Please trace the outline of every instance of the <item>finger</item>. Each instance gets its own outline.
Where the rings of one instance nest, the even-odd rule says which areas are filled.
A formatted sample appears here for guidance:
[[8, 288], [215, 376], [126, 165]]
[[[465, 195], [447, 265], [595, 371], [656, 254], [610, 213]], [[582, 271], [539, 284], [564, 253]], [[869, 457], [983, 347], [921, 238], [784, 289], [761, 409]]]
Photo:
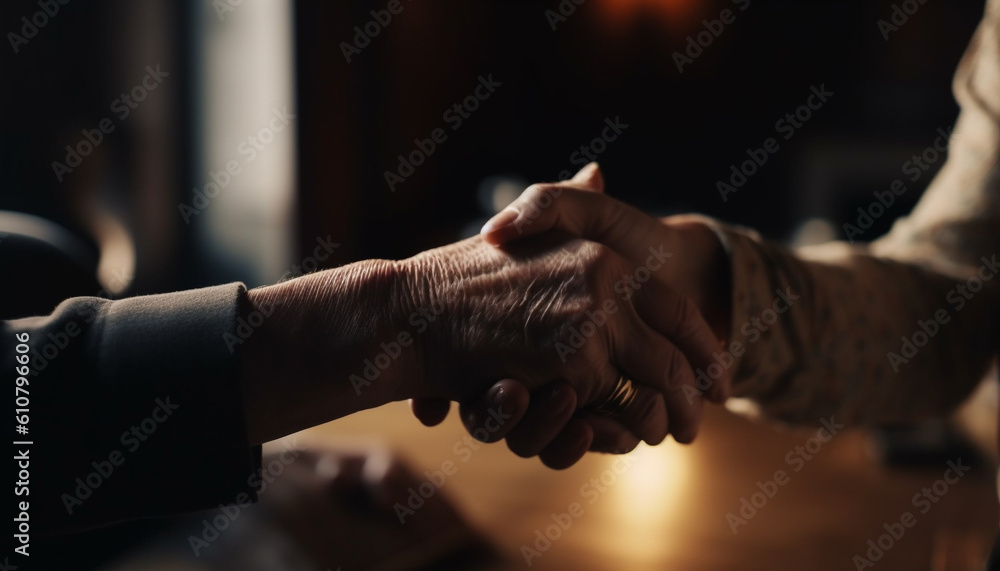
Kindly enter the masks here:
[[556, 381], [542, 389], [533, 397], [523, 418], [508, 434], [506, 439], [509, 449], [519, 456], [527, 458], [538, 455], [560, 432], [573, 415], [576, 407], [577, 397], [576, 392], [564, 381]]
[[441, 423], [447, 416], [450, 410], [451, 401], [443, 398], [425, 397], [410, 399], [411, 410], [417, 419], [426, 426], [435, 426]]
[[696, 391], [713, 402], [722, 403], [728, 398], [731, 372], [715, 362], [715, 356], [721, 349], [719, 341], [698, 309], [691, 300], [667, 285], [650, 279], [638, 289], [632, 299], [636, 311], [651, 328], [668, 339], [685, 355], [693, 370]]
[[626, 409], [617, 414], [615, 418], [625, 426], [630, 432], [643, 441], [651, 445], [657, 445], [665, 439], [669, 431], [668, 412], [663, 394], [658, 390], [646, 385], [644, 381], [634, 377], [633, 387], [636, 392], [635, 397]]
[[658, 220], [602, 193], [565, 183], [531, 185], [516, 200], [486, 223], [480, 233], [488, 243], [500, 246], [516, 239], [540, 234], [555, 229], [562, 230], [575, 236], [604, 244], [639, 266], [649, 257], [648, 237], [657, 235], [672, 236], [673, 232]]
[[590, 424], [584, 420], [577, 418], [571, 418], [560, 433], [540, 452], [539, 457], [544, 465], [553, 469], [560, 470], [570, 467], [581, 459], [587, 452], [594, 438], [594, 431]]
[[460, 405], [460, 417], [468, 432], [474, 437], [483, 442], [495, 442], [501, 440], [521, 421], [528, 409], [531, 398], [528, 388], [518, 381], [511, 379], [506, 379], [497, 382], [485, 393], [470, 403]]
[[[646, 308], [655, 311], [657, 318], [652, 326], [689, 354], [695, 368], [706, 372], [713, 363], [713, 352], [719, 350], [719, 341], [692, 302], [663, 284], [660, 288], [645, 286], [662, 280], [649, 280], [650, 275], [668, 270], [669, 259], [678, 246], [676, 232], [655, 219], [630, 206], [601, 194], [558, 184], [532, 185], [503, 212], [487, 223], [482, 232], [487, 241], [496, 245], [503, 245], [515, 239], [557, 229], [607, 246], [636, 266], [636, 279], [643, 271], [647, 277], [641, 289], [647, 292], [641, 296], [649, 300], [640, 312], [646, 318]], [[728, 397], [729, 377], [725, 375], [707, 387], [707, 395], [713, 402], [722, 402]]]
[[[666, 405], [660, 388], [656, 388], [656, 383], [661, 381], [657, 378], [644, 378], [632, 368], [627, 369], [621, 365], [624, 361], [615, 361], [618, 366], [608, 363], [602, 377], [618, 380], [620, 376], [631, 379], [635, 395], [624, 409], [617, 411], [613, 416], [625, 429], [638, 438], [652, 445], [660, 444], [668, 435], [668, 419]], [[615, 358], [627, 359], [635, 358], [623, 352], [625, 349], [616, 349]], [[595, 406], [601, 405], [602, 401], [590, 402], [583, 410], [593, 410]], [[639, 334], [656, 335], [643, 326]], [[629, 340], [624, 344], [631, 345], [633, 341]], [[633, 317], [637, 323], [641, 323], [638, 319]]]
[[605, 193], [605, 186], [603, 174], [597, 162], [591, 162], [586, 165], [570, 179], [556, 184], [574, 187], [594, 192], [601, 193]]
[[621, 454], [629, 452], [637, 447], [641, 440], [617, 419], [603, 416], [588, 412], [581, 412], [578, 416], [589, 423], [594, 434], [589, 450], [595, 452]]
[[[571, 178], [567, 180], [549, 184], [553, 187], [567, 187], [583, 191], [603, 194], [606, 190], [603, 175], [597, 162], [591, 162], [586, 165]], [[518, 208], [522, 208], [525, 204], [518, 205], [517, 199], [505, 209], [496, 215], [484, 225], [481, 233], [488, 236], [491, 232], [490, 228], [502, 226], [502, 221], [513, 216]], [[530, 234], [542, 233], [538, 231]], [[526, 192], [522, 192], [522, 198]]]
[[[625, 374], [646, 387], [635, 387], [639, 392], [630, 406], [618, 416], [619, 420], [650, 445], [659, 443], [663, 438], [656, 439], [661, 433], [658, 424], [662, 410], [659, 406], [664, 403], [669, 433], [679, 442], [686, 443], [692, 441], [696, 435], [702, 414], [702, 398], [696, 387], [694, 373], [684, 354], [675, 346], [636, 317], [635, 334], [614, 349], [614, 361]], [[642, 390], [651, 388], [660, 394], [663, 401], [651, 397], [649, 391]]]

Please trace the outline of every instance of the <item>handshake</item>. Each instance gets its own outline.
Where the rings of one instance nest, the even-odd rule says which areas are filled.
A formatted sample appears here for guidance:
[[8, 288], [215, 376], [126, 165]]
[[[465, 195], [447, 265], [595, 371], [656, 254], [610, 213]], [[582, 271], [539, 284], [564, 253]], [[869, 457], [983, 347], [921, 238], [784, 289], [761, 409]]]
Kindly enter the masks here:
[[539, 456], [547, 466], [558, 469], [572, 465], [588, 451], [625, 453], [644, 441], [655, 446], [671, 434], [677, 442], [690, 443], [696, 436], [704, 399], [721, 404], [729, 394], [728, 370], [715, 378], [704, 374], [728, 334], [730, 293], [728, 261], [717, 235], [706, 221], [693, 217], [654, 218], [604, 195], [603, 177], [594, 162], [563, 183], [535, 185], [485, 225], [480, 236], [429, 251], [401, 261], [368, 260], [247, 292], [250, 305], [272, 312], [244, 345], [241, 359], [249, 436], [255, 444], [384, 403], [411, 398], [413, 413], [427, 426], [445, 419], [452, 400], [459, 402], [462, 421], [473, 436], [484, 441], [503, 440], [520, 457]]

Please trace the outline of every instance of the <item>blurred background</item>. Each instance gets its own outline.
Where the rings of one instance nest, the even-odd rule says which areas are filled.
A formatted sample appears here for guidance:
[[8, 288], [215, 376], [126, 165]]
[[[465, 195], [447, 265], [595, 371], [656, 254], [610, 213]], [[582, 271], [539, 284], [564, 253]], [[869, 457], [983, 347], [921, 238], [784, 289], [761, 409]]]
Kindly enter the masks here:
[[[553, 180], [584, 165], [588, 149], [611, 118], [628, 125], [619, 138], [590, 151], [602, 163], [611, 193], [652, 212], [695, 211], [754, 226], [770, 237], [788, 238], [805, 218], [824, 218], [836, 232], [902, 173], [903, 165], [952, 124], [958, 111], [950, 92], [951, 74], [984, 9], [980, 1], [927, 3], [886, 41], [876, 22], [892, 15], [891, 2], [755, 0], [745, 5], [727, 0], [587, 0], [563, 18], [559, 2], [457, 2], [404, 0], [388, 25], [372, 25], [387, 1], [287, 2], [268, 0], [68, 2], [40, 28], [23, 23], [41, 9], [37, 1], [11, 0], [2, 8], [11, 47], [3, 52], [5, 82], [1, 208], [44, 216], [94, 243], [85, 207], [93, 196], [123, 224], [134, 245], [134, 294], [244, 279], [250, 285], [273, 282], [312, 252], [319, 236], [340, 244], [324, 267], [371, 257], [398, 258], [460, 238], [510, 196], [509, 184]], [[725, 203], [715, 185], [768, 137], [777, 137], [782, 148]], [[806, 102], [814, 85], [835, 93], [787, 142], [774, 123]], [[385, 178], [438, 127], [448, 138], [392, 192]], [[107, 117], [114, 129], [73, 171], [58, 176], [54, 167]], [[736, 18], [679, 72], [675, 58], [727, 8]], [[457, 125], [444, 114], [473, 95], [482, 75], [501, 84]], [[875, 237], [916, 201], [931, 174], [919, 179], [866, 237]], [[140, 101], [119, 101], [142, 84], [148, 65], [169, 74]], [[216, 192], [210, 184], [235, 160], [241, 172]], [[284, 131], [267, 134], [276, 111], [294, 114]], [[196, 196], [216, 193], [203, 204]]]
[[[400, 258], [468, 236], [531, 182], [564, 179], [595, 157], [602, 165], [610, 193], [655, 214], [695, 211], [756, 228], [768, 237], [798, 243], [844, 237], [844, 223], [857, 224], [858, 210], [900, 178], [909, 188], [860, 239], [876, 238], [915, 203], [944, 158], [930, 161], [913, 181], [913, 155], [921, 155], [956, 119], [950, 77], [983, 12], [983, 1], [739, 0], [338, 1], [300, 0], [5, 0], [0, 16], [7, 43], [2, 52], [4, 126], [0, 132], [1, 230], [41, 233], [59, 242], [83, 271], [72, 291], [115, 297], [242, 281], [250, 287], [365, 258]], [[713, 568], [738, 559], [749, 569], [829, 568], [802, 559], [839, 549], [847, 555], [828, 567], [845, 568], [882, 524], [907, 506], [914, 474], [887, 475], [872, 467], [872, 438], [860, 436], [798, 492], [814, 499], [824, 487], [867, 490], [844, 501], [859, 509], [881, 497], [871, 523], [849, 538], [845, 504], [806, 518], [791, 505], [758, 536], [733, 535], [724, 521], [755, 481], [736, 472], [749, 465], [734, 461], [733, 434], [747, 434], [749, 424], [720, 411], [715, 426], [692, 464], [722, 462], [732, 470], [688, 471], [719, 509], [648, 520], [665, 535], [679, 527], [698, 530], [680, 544], [711, 546], [712, 556], [701, 560], [672, 543], [668, 549], [649, 539], [629, 568]], [[531, 487], [559, 506], [567, 480], [571, 494], [608, 460], [599, 458], [555, 476], [522, 463], [503, 482], [489, 462], [455, 492], [476, 526], [487, 531], [520, 566], [518, 548], [549, 515]], [[883, 568], [933, 568], [942, 551], [983, 552], [997, 518], [989, 468], [977, 484], [967, 485], [952, 509], [935, 511], [946, 523], [921, 529], [922, 539], [887, 556]], [[461, 431], [454, 422], [423, 438], [409, 434], [416, 423], [399, 412], [373, 411], [313, 434], [380, 434], [422, 468], [440, 463]], [[586, 556], [615, 526], [596, 515], [565, 557], [540, 559], [537, 565], [607, 568], [621, 553], [612, 548], [603, 560]], [[724, 201], [717, 187], [771, 136], [781, 147]], [[977, 439], [995, 439], [995, 422], [972, 403], [961, 425]], [[43, 258], [16, 262], [34, 288], [55, 288]], [[783, 452], [802, 437], [761, 428], [753, 446]], [[919, 7], [894, 31], [879, 28], [903, 4]], [[818, 109], [800, 110], [815, 89], [833, 93]], [[683, 461], [660, 455], [652, 473]], [[497, 512], [497, 505], [523, 505], [525, 512]], [[777, 453], [761, 474], [783, 464]], [[658, 484], [648, 473], [633, 486]], [[899, 510], [883, 493], [895, 488]]]

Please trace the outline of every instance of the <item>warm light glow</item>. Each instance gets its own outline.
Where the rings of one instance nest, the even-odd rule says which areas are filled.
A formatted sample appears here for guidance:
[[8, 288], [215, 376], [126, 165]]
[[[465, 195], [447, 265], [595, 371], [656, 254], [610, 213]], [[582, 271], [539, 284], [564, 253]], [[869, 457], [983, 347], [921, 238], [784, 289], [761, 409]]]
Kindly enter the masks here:
[[663, 529], [669, 529], [671, 525], [682, 525], [685, 514], [690, 515], [690, 506], [686, 505], [687, 488], [690, 482], [690, 456], [687, 450], [673, 443], [666, 443], [655, 448], [642, 445], [627, 456], [633, 463], [621, 476], [621, 480], [614, 488], [610, 500], [614, 503], [617, 534], [614, 542], [622, 551], [639, 560], [658, 560], [671, 549], [669, 538], [662, 535]]
[[658, 16], [671, 23], [685, 26], [697, 21], [699, 1], [695, 0], [601, 0], [599, 4], [604, 19], [618, 25], [627, 24], [642, 16], [650, 14]]

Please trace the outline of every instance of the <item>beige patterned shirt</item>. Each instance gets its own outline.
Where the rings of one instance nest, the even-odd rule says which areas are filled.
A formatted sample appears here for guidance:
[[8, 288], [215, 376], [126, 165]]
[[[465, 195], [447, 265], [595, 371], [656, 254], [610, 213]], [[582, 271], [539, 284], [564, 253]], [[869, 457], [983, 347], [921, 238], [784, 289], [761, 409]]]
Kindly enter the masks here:
[[[813, 424], [830, 415], [857, 424], [906, 420], [947, 413], [970, 394], [986, 373], [997, 349], [997, 311], [1000, 307], [1000, 166], [1000, 0], [988, 0], [985, 16], [958, 67], [953, 88], [962, 110], [951, 139], [948, 159], [911, 215], [897, 221], [890, 233], [866, 247], [837, 242], [792, 251], [763, 240], [750, 230], [728, 227], [721, 229], [731, 256], [733, 283], [733, 319], [729, 342], [741, 342], [746, 350], [735, 362], [734, 395], [753, 400], [765, 415], [788, 422]], [[797, 300], [778, 302], [777, 290], [799, 296]]]

